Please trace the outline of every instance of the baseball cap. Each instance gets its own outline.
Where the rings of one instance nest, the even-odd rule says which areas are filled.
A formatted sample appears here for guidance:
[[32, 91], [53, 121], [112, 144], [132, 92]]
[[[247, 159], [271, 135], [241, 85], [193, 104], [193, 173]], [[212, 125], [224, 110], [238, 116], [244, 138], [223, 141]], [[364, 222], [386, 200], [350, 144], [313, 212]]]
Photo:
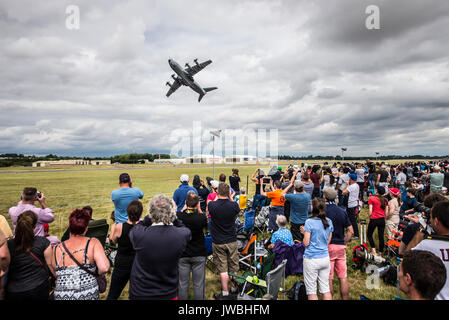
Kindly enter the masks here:
[[293, 166], [293, 170], [296, 170], [294, 171], [298, 170], [299, 170], [299, 169], [298, 165], [295, 165]]
[[128, 183], [132, 180], [131, 179], [128, 173], [122, 173], [119, 177], [119, 182], [122, 183]]
[[337, 195], [337, 191], [335, 189], [327, 187], [324, 187], [322, 191], [324, 195], [327, 200], [332, 201], [336, 199]]
[[282, 166], [279, 165], [278, 168], [278, 170], [282, 170]]
[[391, 193], [395, 196], [398, 196], [400, 194], [400, 190], [396, 188], [390, 188], [389, 191]]
[[182, 174], [180, 177], [180, 181], [183, 182], [188, 182], [189, 180], [189, 176], [186, 174]]
[[351, 180], [356, 181], [357, 179], [357, 175], [353, 173], [352, 173], [348, 175]]
[[210, 183], [213, 188], [216, 189], [218, 188], [219, 184], [220, 183], [216, 180], [212, 180]]

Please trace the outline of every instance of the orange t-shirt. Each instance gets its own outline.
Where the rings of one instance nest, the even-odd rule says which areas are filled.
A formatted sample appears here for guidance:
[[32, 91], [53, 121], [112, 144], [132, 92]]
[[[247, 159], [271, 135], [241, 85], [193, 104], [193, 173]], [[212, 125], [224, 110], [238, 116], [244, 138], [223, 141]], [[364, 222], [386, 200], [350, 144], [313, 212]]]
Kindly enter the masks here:
[[284, 206], [285, 201], [285, 197], [281, 196], [282, 192], [283, 191], [279, 189], [274, 191], [268, 192], [266, 193], [267, 197], [271, 199], [271, 205], [274, 206]]

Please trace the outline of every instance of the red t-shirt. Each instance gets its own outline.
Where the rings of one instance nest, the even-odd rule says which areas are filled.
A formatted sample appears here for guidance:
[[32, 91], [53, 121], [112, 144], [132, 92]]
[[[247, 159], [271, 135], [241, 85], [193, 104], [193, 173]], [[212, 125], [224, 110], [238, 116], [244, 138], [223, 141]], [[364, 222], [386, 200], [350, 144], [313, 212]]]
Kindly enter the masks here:
[[385, 210], [386, 212], [388, 206], [388, 202], [386, 202], [386, 206], [384, 210], [381, 207], [381, 203], [380, 199], [376, 196], [370, 196], [368, 203], [370, 205], [372, 205], [372, 213], [370, 217], [370, 219], [374, 219], [385, 218]]

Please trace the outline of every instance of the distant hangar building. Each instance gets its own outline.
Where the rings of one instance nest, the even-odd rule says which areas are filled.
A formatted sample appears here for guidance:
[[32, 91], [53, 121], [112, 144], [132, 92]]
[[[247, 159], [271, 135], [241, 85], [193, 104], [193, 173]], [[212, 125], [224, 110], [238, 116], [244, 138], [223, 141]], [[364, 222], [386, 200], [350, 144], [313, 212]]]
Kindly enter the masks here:
[[33, 162], [31, 167], [45, 167], [55, 165], [110, 165], [112, 161], [108, 160], [95, 160], [73, 159], [68, 159], [66, 160], [51, 160], [47, 161], [47, 160]]

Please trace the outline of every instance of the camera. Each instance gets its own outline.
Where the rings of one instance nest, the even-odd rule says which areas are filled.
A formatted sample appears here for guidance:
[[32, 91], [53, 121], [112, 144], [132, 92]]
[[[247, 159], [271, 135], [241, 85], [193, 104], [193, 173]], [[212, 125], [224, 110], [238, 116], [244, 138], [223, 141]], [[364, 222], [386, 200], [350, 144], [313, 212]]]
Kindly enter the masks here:
[[43, 195], [39, 192], [37, 192], [36, 195], [36, 200], [39, 200], [42, 196]]
[[424, 212], [426, 216], [426, 217], [430, 217], [431, 208], [429, 208], [425, 206], [421, 203], [418, 202], [415, 206], [414, 209], [417, 212]]

